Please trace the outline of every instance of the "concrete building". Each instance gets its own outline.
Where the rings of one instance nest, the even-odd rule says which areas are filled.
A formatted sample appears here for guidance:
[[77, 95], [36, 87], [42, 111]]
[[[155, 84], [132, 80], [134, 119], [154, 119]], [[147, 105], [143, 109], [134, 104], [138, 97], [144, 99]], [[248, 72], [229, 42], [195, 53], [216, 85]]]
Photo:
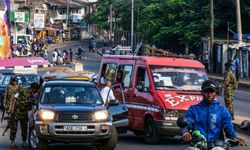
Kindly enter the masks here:
[[87, 38], [91, 36], [95, 30], [94, 25], [88, 24], [83, 21], [84, 17], [89, 14], [93, 13], [94, 6], [96, 1], [82, 0], [11, 0], [11, 34], [12, 40], [14, 44], [18, 43], [23, 42], [28, 39], [33, 38], [33, 36], [37, 35], [41, 32], [45, 32], [52, 37], [57, 35], [63, 32], [66, 39], [75, 40], [82, 38]]

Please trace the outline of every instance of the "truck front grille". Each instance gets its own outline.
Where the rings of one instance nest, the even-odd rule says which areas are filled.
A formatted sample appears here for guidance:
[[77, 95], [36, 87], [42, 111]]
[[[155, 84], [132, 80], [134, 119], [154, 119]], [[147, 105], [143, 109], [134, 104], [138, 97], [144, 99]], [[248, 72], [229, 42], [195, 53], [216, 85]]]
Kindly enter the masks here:
[[79, 122], [92, 121], [92, 117], [91, 113], [58, 113], [57, 117], [57, 121], [60, 122]]

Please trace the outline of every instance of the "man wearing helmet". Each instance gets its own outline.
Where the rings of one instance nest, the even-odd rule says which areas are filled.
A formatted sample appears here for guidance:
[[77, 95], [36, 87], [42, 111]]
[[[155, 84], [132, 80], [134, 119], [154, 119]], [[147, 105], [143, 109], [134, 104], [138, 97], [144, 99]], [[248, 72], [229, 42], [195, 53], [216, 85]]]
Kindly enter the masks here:
[[182, 128], [183, 138], [184, 142], [189, 142], [192, 140], [192, 136], [189, 131], [188, 128], [193, 128], [200, 131], [202, 135], [204, 135], [206, 139], [208, 142], [212, 142], [218, 140], [224, 140], [224, 132], [226, 136], [226, 137], [232, 139], [238, 140], [240, 145], [246, 145], [244, 140], [240, 138], [238, 138], [235, 132], [231, 116], [227, 109], [224, 106], [220, 105], [219, 101], [217, 98], [218, 91], [218, 87], [217, 83], [211, 80], [208, 80], [202, 83], [202, 90], [203, 100], [198, 104], [192, 106], [186, 111], [185, 116], [186, 117], [188, 122], [189, 122], [189, 127]]

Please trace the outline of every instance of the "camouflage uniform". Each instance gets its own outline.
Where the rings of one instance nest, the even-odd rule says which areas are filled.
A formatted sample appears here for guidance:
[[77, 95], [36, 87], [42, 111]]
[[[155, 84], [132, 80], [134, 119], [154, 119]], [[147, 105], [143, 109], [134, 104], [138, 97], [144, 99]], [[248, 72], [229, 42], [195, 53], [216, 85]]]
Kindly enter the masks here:
[[15, 106], [14, 109], [14, 113], [11, 114], [10, 119], [10, 140], [13, 141], [15, 140], [17, 129], [18, 121], [20, 121], [21, 129], [22, 133], [21, 134], [23, 141], [26, 141], [27, 139], [28, 121], [28, 101], [30, 96], [30, 92], [27, 91], [29, 90], [22, 88], [21, 88], [17, 91], [19, 92], [19, 96], [16, 100]]
[[3, 103], [7, 110], [9, 109], [10, 102], [11, 96], [15, 94], [19, 88], [19, 85], [15, 84], [13, 84], [15, 85], [11, 84], [7, 86], [6, 93], [4, 98], [4, 102]]
[[224, 79], [224, 95], [225, 105], [229, 112], [230, 112], [232, 119], [234, 119], [233, 101], [234, 95], [234, 90], [237, 88], [238, 84], [236, 78], [231, 69], [229, 69], [226, 73]]

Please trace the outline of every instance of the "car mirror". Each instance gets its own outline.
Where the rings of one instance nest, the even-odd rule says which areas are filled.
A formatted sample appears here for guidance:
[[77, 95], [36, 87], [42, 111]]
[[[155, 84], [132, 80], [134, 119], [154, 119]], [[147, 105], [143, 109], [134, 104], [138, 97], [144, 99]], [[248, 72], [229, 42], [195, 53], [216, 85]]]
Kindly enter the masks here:
[[110, 100], [108, 105], [111, 106], [115, 106], [119, 104], [119, 101], [115, 99], [112, 99]]

